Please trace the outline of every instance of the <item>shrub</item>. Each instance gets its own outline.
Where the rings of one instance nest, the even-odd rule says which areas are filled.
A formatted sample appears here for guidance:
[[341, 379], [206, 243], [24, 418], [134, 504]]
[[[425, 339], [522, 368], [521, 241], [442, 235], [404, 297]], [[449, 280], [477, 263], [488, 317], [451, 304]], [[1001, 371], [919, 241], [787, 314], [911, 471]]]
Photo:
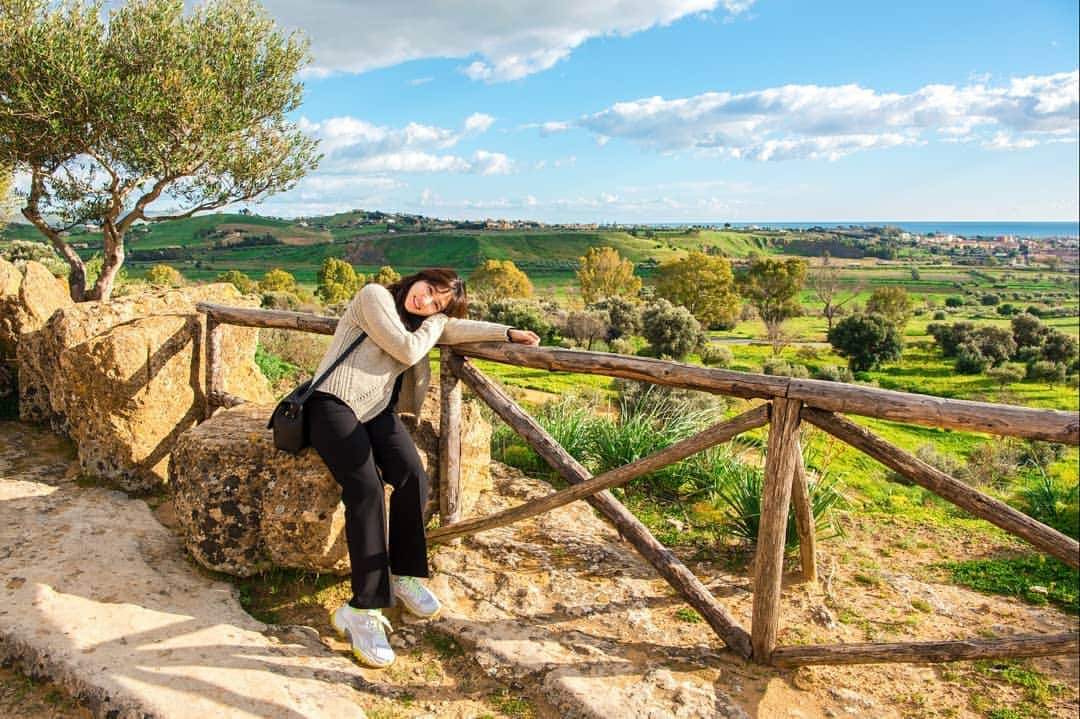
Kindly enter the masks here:
[[804, 365], [796, 364], [792, 364], [780, 358], [766, 358], [763, 364], [763, 372], [768, 375], [783, 376], [798, 378], [805, 378], [809, 377], [809, 371]]
[[998, 437], [978, 444], [967, 454], [967, 464], [958, 470], [958, 477], [972, 484], [990, 486], [1000, 490], [1008, 486], [1013, 480], [1019, 469], [1019, 445], [1014, 439]]
[[[724, 512], [726, 521], [723, 530], [730, 535], [756, 545], [760, 527], [761, 507], [764, 480], [763, 471], [740, 463], [727, 478], [725, 485], [716, 491], [713, 504]], [[816, 533], [828, 532], [822, 538], [830, 538], [843, 535], [842, 529], [835, 521], [834, 510], [846, 505], [839, 481], [829, 475], [823, 478], [813, 477], [808, 482], [812, 514]], [[798, 534], [793, 507], [789, 507], [785, 538], [785, 549], [790, 552], [797, 546]]]
[[703, 364], [725, 368], [730, 366], [734, 359], [732, 351], [724, 345], [708, 341], [706, 341], [700, 349], [700, 356]]
[[257, 293], [259, 284], [244, 273], [237, 270], [229, 270], [220, 274], [216, 278], [217, 282], [227, 282], [233, 284], [241, 294]]
[[996, 294], [991, 293], [987, 293], [980, 297], [980, 303], [985, 306], [993, 306], [998, 305], [1000, 301], [1000, 297]]
[[1033, 518], [1058, 530], [1074, 538], [1078, 538], [1079, 533], [1077, 504], [1080, 485], [1075, 484], [1068, 488], [1061, 486], [1044, 471], [1040, 470], [1022, 489], [1019, 494], [1025, 513]]
[[943, 320], [947, 319], [947, 313], [941, 310], [937, 310], [932, 316], [934, 320]]
[[846, 367], [834, 365], [821, 365], [813, 374], [813, 378], [821, 380], [839, 382], [853, 382], [853, 377], [852, 372]]
[[667, 355], [678, 360], [682, 359], [701, 343], [704, 337], [700, 324], [686, 308], [673, 305], [666, 300], [659, 299], [648, 306], [642, 315], [643, 333], [656, 355]]
[[1041, 355], [1044, 360], [1065, 365], [1070, 363], [1078, 356], [1078, 345], [1076, 340], [1071, 336], [1054, 328], [1045, 334]]
[[1027, 374], [1028, 378], [1034, 381], [1045, 381], [1050, 389], [1056, 384], [1064, 383], [1066, 376], [1066, 368], [1064, 364], [1043, 360], [1030, 363], [1027, 368]]
[[902, 330], [907, 324], [912, 316], [913, 302], [905, 289], [901, 287], [882, 287], [875, 290], [868, 299], [866, 305], [866, 314], [879, 314], [889, 322]]
[[171, 266], [163, 264], [156, 264], [147, 269], [144, 273], [144, 281], [148, 284], [155, 287], [181, 287], [184, 283], [184, 279], [180, 272]]
[[978, 345], [971, 341], [966, 341], [958, 347], [955, 353], [956, 361], [955, 368], [958, 373], [963, 374], [982, 374], [991, 364], [991, 360], [982, 354]]
[[1017, 349], [1011, 330], [990, 325], [977, 327], [969, 341], [973, 342], [983, 356], [989, 361], [992, 366], [997, 366], [1014, 355]]
[[642, 330], [642, 315], [641, 302], [634, 300], [617, 296], [606, 298], [598, 302], [588, 305], [587, 309], [594, 310], [603, 310], [607, 312], [610, 324], [607, 339], [611, 340], [640, 334]]
[[1018, 350], [1027, 347], [1041, 347], [1044, 340], [1047, 329], [1040, 319], [1028, 312], [1024, 312], [1013, 317], [1011, 324], [1013, 338]]
[[261, 302], [261, 307], [265, 309], [290, 310], [295, 311], [299, 309], [301, 302], [300, 298], [294, 293], [285, 291], [270, 291], [262, 293]]
[[613, 353], [625, 355], [633, 355], [635, 351], [634, 346], [628, 339], [621, 337], [609, 341], [609, 350]]
[[[951, 455], [938, 452], [936, 447], [932, 444], [923, 444], [918, 447], [914, 453], [917, 458], [934, 468], [952, 477], [958, 477], [963, 466], [961, 462]], [[910, 486], [911, 482], [906, 476], [891, 470], [887, 477], [894, 482]]]
[[853, 314], [840, 321], [828, 333], [829, 342], [839, 354], [848, 358], [849, 368], [853, 371], [866, 371], [874, 368], [884, 361], [899, 359], [903, 350], [903, 341], [899, 328], [878, 314]]
[[1001, 389], [1004, 389], [1006, 385], [1021, 381], [1026, 376], [1026, 368], [1023, 364], [1015, 363], [1006, 363], [997, 367], [991, 368], [986, 371], [987, 376], [998, 382]]
[[954, 308], [958, 308], [963, 306], [964, 302], [964, 298], [957, 296], [950, 296], [945, 299], [945, 303], [946, 307]]
[[0, 250], [0, 256], [22, 269], [27, 261], [35, 261], [45, 266], [55, 277], [64, 277], [68, 275], [70, 268], [66, 261], [57, 253], [53, 246], [44, 242], [13, 240], [9, 246]]
[[540, 336], [543, 343], [548, 344], [553, 340], [555, 332], [553, 325], [549, 322], [542, 307], [535, 301], [515, 299], [496, 300], [489, 305], [487, 320], [535, 332]]

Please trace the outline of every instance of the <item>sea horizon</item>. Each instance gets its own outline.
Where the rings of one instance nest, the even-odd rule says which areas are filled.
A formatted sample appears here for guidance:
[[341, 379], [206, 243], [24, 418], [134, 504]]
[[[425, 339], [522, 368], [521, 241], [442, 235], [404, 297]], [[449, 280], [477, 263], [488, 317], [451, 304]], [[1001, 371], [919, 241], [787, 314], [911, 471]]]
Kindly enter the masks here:
[[818, 227], [830, 229], [855, 227], [894, 226], [914, 234], [931, 234], [935, 233], [950, 234], [967, 237], [1001, 237], [1008, 236], [1026, 238], [1080, 238], [1080, 221], [1008, 222], [980, 221], [913, 221], [892, 220], [888, 221], [825, 221], [779, 222], [760, 221], [756, 222], [696, 222], [648, 223], [657, 227], [678, 227], [699, 225], [718, 226], [730, 226], [734, 228], [756, 227], [778, 229], [803, 229]]

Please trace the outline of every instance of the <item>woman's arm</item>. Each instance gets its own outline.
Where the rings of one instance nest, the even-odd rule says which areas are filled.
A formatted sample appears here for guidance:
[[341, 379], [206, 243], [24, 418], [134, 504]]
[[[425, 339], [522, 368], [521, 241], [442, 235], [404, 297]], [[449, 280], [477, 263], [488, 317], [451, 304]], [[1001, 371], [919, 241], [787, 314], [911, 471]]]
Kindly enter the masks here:
[[507, 332], [512, 328], [503, 324], [464, 319], [449, 318], [437, 343], [451, 345], [475, 342], [487, 342], [508, 341]]
[[425, 318], [421, 326], [414, 332], [406, 328], [397, 312], [392, 295], [384, 286], [373, 283], [365, 286], [358, 292], [343, 320], [357, 323], [378, 346], [400, 362], [411, 367], [425, 357], [439, 339], [449, 318], [442, 314], [435, 314]]

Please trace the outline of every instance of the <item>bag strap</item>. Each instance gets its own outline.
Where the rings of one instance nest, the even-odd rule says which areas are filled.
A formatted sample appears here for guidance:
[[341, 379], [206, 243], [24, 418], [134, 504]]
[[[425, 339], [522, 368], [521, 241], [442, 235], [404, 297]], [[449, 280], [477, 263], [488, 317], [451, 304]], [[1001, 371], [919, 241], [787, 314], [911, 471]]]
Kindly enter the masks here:
[[298, 399], [302, 403], [306, 402], [322, 383], [344, 360], [351, 353], [365, 340], [367, 334], [362, 332], [358, 338], [340, 355], [334, 361], [323, 374], [313, 381], [307, 391]]

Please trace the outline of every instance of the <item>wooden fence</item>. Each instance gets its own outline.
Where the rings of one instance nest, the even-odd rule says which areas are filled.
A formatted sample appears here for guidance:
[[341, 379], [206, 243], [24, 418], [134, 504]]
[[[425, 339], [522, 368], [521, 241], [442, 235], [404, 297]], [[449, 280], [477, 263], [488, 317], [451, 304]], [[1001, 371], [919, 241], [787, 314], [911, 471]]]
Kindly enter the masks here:
[[[503, 342], [441, 347], [440, 506], [441, 526], [429, 534], [430, 542], [446, 542], [530, 517], [584, 498], [613, 523], [619, 531], [699, 613], [732, 651], [757, 663], [781, 666], [882, 662], [947, 661], [985, 657], [1030, 657], [1073, 652], [1080, 650], [1078, 633], [958, 641], [777, 646], [784, 548], [788, 509], [795, 507], [803, 580], [816, 581], [814, 527], [798, 432], [803, 420], [852, 446], [919, 485], [1077, 569], [1080, 564], [1080, 546], [1075, 540], [938, 470], [841, 415], [850, 414], [929, 426], [1080, 445], [1080, 414], [926, 396], [847, 384], [711, 369], [675, 362], [595, 352], [532, 347]], [[750, 632], [743, 628], [706, 587], [607, 490], [769, 423], [765, 476], [753, 581], [753, 608]], [[594, 477], [556, 442], [540, 424], [470, 362], [472, 357], [524, 367], [618, 377], [766, 402], [637, 461]], [[482, 399], [571, 486], [487, 517], [462, 520], [459, 509], [461, 401], [463, 383]], [[197, 309], [207, 314], [207, 397], [212, 409], [243, 401], [221, 391], [220, 325], [225, 324], [278, 328], [332, 334], [338, 319], [292, 312], [245, 309], [200, 302]]]

